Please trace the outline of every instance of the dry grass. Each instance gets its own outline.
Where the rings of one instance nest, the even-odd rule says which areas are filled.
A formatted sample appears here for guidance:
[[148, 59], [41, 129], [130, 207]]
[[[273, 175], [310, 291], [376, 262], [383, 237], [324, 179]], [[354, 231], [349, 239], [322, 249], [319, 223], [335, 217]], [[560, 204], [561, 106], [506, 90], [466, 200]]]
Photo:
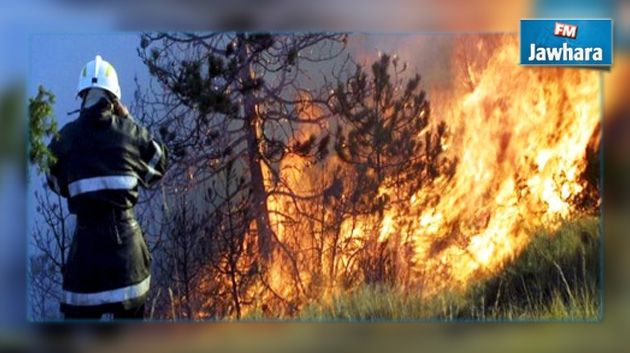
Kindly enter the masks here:
[[301, 310], [299, 318], [304, 320], [327, 321], [338, 320], [361, 321], [378, 321], [435, 320], [439, 321], [468, 320], [480, 321], [581, 320], [591, 321], [600, 319], [601, 298], [600, 285], [600, 242], [599, 219], [592, 217], [564, 223], [557, 231], [550, 233], [544, 230], [537, 231], [527, 249], [507, 265], [498, 275], [473, 285], [466, 294], [445, 294], [427, 301], [409, 293], [405, 293], [395, 288], [380, 286], [362, 287], [324, 303], [311, 303]]

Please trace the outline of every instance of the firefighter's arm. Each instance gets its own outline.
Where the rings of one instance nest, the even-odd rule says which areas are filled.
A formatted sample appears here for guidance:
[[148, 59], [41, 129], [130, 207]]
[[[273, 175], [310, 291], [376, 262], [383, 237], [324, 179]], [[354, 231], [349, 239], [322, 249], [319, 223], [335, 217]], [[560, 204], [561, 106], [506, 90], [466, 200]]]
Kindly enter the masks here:
[[140, 163], [141, 169], [139, 175], [146, 186], [150, 187], [159, 181], [163, 176], [167, 168], [168, 152], [164, 144], [154, 139], [146, 129], [140, 127], [141, 132], [139, 148], [142, 162]]
[[46, 172], [46, 177], [49, 188], [57, 194], [65, 198], [69, 197], [67, 186], [63, 181], [64, 180], [59, 162], [60, 154], [59, 155], [58, 141], [55, 137], [49, 145], [48, 148], [53, 155], [57, 158], [56, 162], [51, 164]]

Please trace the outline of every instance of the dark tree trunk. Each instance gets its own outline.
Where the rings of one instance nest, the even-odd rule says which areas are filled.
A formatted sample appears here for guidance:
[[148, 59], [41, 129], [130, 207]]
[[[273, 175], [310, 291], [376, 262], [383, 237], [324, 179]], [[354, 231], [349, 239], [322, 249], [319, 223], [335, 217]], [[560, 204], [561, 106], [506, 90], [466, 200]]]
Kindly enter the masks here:
[[[253, 91], [244, 92], [244, 118], [245, 122], [244, 129], [246, 135], [247, 147], [247, 160], [250, 173], [253, 203], [258, 236], [258, 245], [261, 258], [264, 265], [270, 258], [272, 250], [272, 232], [267, 204], [267, 193], [264, 182], [259, 152], [259, 119], [256, 109], [256, 98]], [[243, 64], [240, 74], [241, 86], [248, 85], [254, 78], [254, 74], [249, 64], [246, 64], [250, 55], [248, 45], [245, 41], [239, 44], [239, 59]]]

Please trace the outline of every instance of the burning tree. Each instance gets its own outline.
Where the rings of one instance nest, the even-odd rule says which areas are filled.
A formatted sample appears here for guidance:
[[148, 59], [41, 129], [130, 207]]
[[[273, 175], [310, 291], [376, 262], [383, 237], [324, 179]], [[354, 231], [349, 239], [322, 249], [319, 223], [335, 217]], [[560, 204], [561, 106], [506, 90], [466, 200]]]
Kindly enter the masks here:
[[[405, 201], [409, 199], [413, 193], [449, 169], [452, 163], [444, 158], [442, 142], [446, 134], [446, 125], [443, 121], [429, 127], [431, 111], [425, 91], [420, 88], [421, 76], [417, 74], [405, 81], [401, 77], [407, 65], [400, 67], [397, 58], [384, 54], [371, 67], [371, 75], [367, 73], [361, 65], [357, 65], [355, 73], [345, 81], [338, 83], [334, 96], [333, 112], [340, 117], [342, 123], [338, 128], [335, 149], [340, 159], [353, 167], [356, 173], [357, 184], [351, 198], [357, 205], [359, 212], [366, 213], [379, 212], [381, 216], [385, 207], [390, 207], [396, 204], [396, 199]], [[392, 193], [378, 193], [384, 189], [391, 190]]]
[[[214, 210], [211, 214], [213, 220], [207, 220], [206, 224], [213, 225], [206, 229], [208, 252], [214, 254], [210, 258], [199, 285], [206, 298], [203, 308], [205, 312], [215, 316], [233, 316], [240, 320], [242, 313], [242, 307], [247, 304], [251, 304], [252, 300], [247, 294], [248, 289], [256, 281], [257, 263], [254, 253], [256, 247], [251, 238], [246, 237], [248, 225], [247, 219], [249, 211], [248, 199], [240, 191], [245, 181], [244, 176], [238, 176], [231, 162], [227, 162], [226, 167], [218, 177], [218, 181], [223, 186], [216, 188], [217, 184], [213, 184], [213, 188], [209, 188], [205, 200], [211, 204]], [[217, 277], [225, 280], [216, 281]]]
[[260, 256], [264, 263], [270, 259], [274, 235], [270, 223], [266, 200], [271, 192], [264, 179], [265, 168], [273, 172], [273, 165], [289, 154], [298, 154], [307, 157], [313, 155], [315, 143], [289, 145], [288, 141], [299, 124], [316, 124], [325, 117], [314, 120], [303, 120], [299, 114], [300, 104], [307, 100], [316, 104], [324, 104], [316, 95], [300, 95], [308, 79], [305, 74], [307, 65], [332, 59], [340, 54], [344, 47], [345, 35], [312, 34], [284, 36], [265, 34], [143, 34], [139, 55], [162, 86], [163, 92], [158, 99], [164, 115], [156, 121], [160, 126], [160, 132], [173, 151], [181, 175], [174, 175], [171, 179], [183, 181], [188, 188], [192, 183], [199, 185], [208, 180], [226, 167], [226, 162], [235, 163], [247, 174], [248, 180], [241, 190], [251, 196], [251, 217], [255, 222]]
[[421, 77], [417, 73], [404, 80], [406, 64], [400, 65], [397, 57], [384, 54], [371, 65], [369, 72], [361, 65], [356, 65], [354, 73], [337, 83], [331, 108], [340, 121], [336, 134], [335, 149], [340, 160], [351, 168], [351, 180], [356, 180], [350, 192], [351, 216], [364, 215], [376, 215], [364, 251], [365, 256], [361, 266], [368, 282], [374, 281], [393, 280], [397, 271], [398, 254], [401, 243], [400, 235], [388, 246], [387, 241], [377, 242], [386, 209], [399, 208], [403, 202], [408, 202], [412, 195], [441, 175], [452, 175], [454, 162], [444, 156], [443, 142], [447, 132], [446, 125], [442, 120], [438, 123], [431, 122], [431, 110], [425, 92], [421, 87]]
[[[215, 274], [230, 284], [226, 287], [200, 285], [199, 290], [216, 294], [228, 290], [230, 301], [223, 306], [213, 302], [204, 302], [205, 314], [240, 316], [242, 301], [251, 276], [264, 273], [275, 249], [280, 248], [295, 268], [296, 260], [275, 234], [267, 200], [278, 193], [298, 198], [303, 196], [288, 188], [279, 169], [284, 160], [295, 157], [313, 161], [320, 160], [327, 149], [329, 138], [327, 134], [302, 136], [304, 126], [322, 127], [331, 114], [326, 108], [328, 93], [323, 85], [318, 85], [312, 74], [321, 63], [340, 57], [345, 47], [345, 35], [313, 34], [296, 35], [234, 34], [147, 33], [141, 36], [139, 55], [158, 85], [150, 87], [151, 95], [137, 95], [137, 105], [142, 107], [139, 117], [158, 131], [172, 153], [173, 167], [166, 184], [173, 193], [191, 193], [190, 202], [213, 219], [214, 227], [203, 235], [212, 239], [204, 275]], [[304, 117], [306, 108], [321, 107], [319, 116]], [[249, 247], [250, 237], [256, 240], [256, 249]], [[215, 193], [209, 198], [204, 196], [209, 188]], [[224, 179], [225, 173], [229, 173], [231, 180]]]

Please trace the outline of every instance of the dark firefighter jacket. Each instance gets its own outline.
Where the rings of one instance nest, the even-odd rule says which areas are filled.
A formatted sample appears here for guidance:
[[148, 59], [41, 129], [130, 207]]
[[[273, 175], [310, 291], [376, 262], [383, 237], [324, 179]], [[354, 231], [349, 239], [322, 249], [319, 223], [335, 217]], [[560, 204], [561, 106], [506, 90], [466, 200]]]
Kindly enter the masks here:
[[151, 258], [141, 230], [133, 214], [133, 208], [138, 198], [138, 186], [149, 187], [160, 179], [165, 171], [167, 160], [165, 147], [154, 140], [146, 129], [135, 123], [131, 116], [121, 117], [115, 115], [102, 104], [97, 104], [91, 108], [83, 110], [78, 118], [64, 126], [48, 148], [58, 158], [46, 177], [50, 188], [68, 200], [69, 211], [77, 216], [77, 224], [63, 274], [63, 296], [61, 306], [62, 311], [88, 307], [92, 308], [122, 305], [127, 309], [143, 304], [149, 288]]

